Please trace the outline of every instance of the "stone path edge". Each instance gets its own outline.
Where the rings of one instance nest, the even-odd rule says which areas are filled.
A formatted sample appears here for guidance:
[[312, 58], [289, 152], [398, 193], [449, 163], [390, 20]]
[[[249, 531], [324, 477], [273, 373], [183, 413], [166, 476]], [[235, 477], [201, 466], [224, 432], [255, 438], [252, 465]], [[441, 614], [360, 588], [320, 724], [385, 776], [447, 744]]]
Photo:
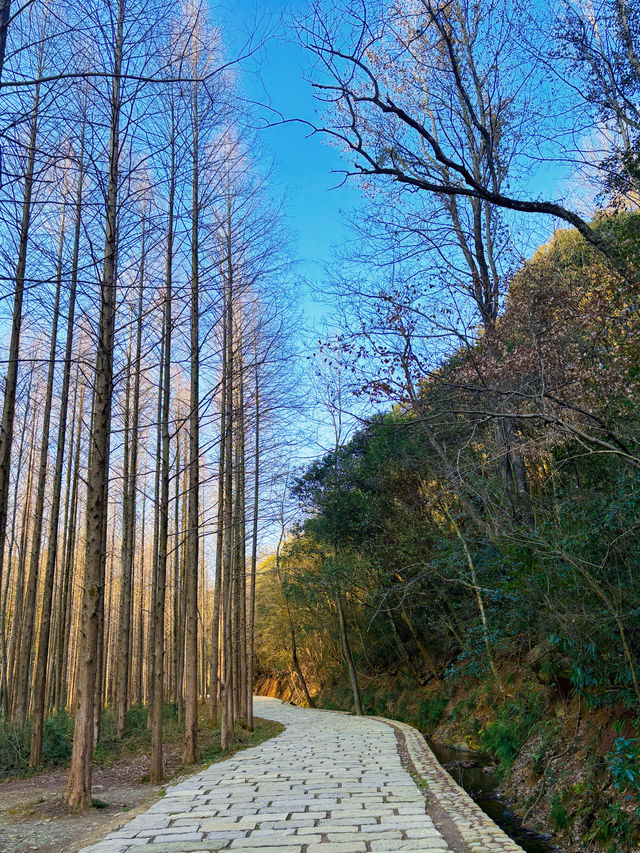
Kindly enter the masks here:
[[[468, 853], [523, 853], [523, 849], [517, 844], [485, 813], [440, 764], [420, 732], [407, 724], [380, 717], [372, 717], [394, 729], [402, 744], [406, 747], [406, 755], [399, 749], [401, 758], [409, 770], [418, 775], [426, 787], [428, 813], [439, 831], [453, 850], [458, 851], [467, 849]], [[460, 846], [461, 839], [465, 847]]]

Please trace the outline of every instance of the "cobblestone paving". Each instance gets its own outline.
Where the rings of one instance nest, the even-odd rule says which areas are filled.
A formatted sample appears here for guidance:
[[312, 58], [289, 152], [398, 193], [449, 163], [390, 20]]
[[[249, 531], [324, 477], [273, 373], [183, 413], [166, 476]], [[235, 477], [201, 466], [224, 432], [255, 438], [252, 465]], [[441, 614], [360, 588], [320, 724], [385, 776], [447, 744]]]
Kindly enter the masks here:
[[509, 838], [454, 780], [451, 776], [439, 763], [419, 732], [410, 726], [393, 721], [393, 727], [401, 733], [413, 766], [425, 784], [429, 803], [437, 804], [438, 811], [451, 821], [457, 834], [462, 838], [464, 849], [471, 853], [499, 853], [522, 853], [522, 848]]
[[[425, 797], [401, 763], [394, 728], [380, 720], [286, 706], [274, 699], [258, 698], [255, 704], [256, 715], [280, 721], [288, 727], [283, 733], [259, 746], [245, 750], [167, 789], [166, 795], [151, 808], [82, 853], [136, 853], [139, 846], [152, 853], [179, 853], [227, 851], [275, 853], [416, 853], [426, 851], [520, 851], [489, 819], [487, 824], [473, 826], [474, 842], [486, 831], [486, 844], [482, 847], [459, 845], [449, 846], [425, 810]], [[404, 733], [411, 758], [416, 766], [424, 757]], [[452, 793], [441, 786], [445, 798]]]

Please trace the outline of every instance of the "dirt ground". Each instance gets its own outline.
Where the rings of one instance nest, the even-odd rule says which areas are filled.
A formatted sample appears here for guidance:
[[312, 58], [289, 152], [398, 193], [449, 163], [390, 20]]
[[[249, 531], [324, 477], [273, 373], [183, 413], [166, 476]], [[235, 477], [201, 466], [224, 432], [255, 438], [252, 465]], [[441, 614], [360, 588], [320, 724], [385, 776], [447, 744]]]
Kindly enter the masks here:
[[[124, 755], [113, 766], [93, 768], [93, 797], [105, 805], [80, 814], [70, 813], [63, 801], [68, 771], [64, 768], [54, 769], [27, 779], [6, 780], [0, 783], [0, 852], [5, 853], [73, 853], [103, 836], [151, 804], [163, 790], [163, 785], [151, 785], [147, 780], [149, 758], [143, 754]], [[180, 747], [168, 743], [165, 748], [165, 762], [168, 777], [180, 764]]]
[[[94, 766], [92, 792], [96, 806], [81, 814], [69, 812], [64, 799], [68, 772], [67, 768], [56, 768], [28, 778], [8, 779], [0, 782], [0, 853], [74, 853], [101, 838], [147, 808], [163, 793], [166, 785], [196, 773], [203, 765], [185, 767], [182, 763], [182, 741], [164, 743], [165, 780], [161, 786], [148, 783], [149, 757], [144, 751], [125, 753], [107, 766]], [[217, 761], [230, 757], [239, 749], [254, 745], [279, 733], [284, 728], [280, 724], [255, 718], [255, 732], [237, 735], [235, 745]], [[216, 732], [202, 732], [202, 740], [215, 740]]]

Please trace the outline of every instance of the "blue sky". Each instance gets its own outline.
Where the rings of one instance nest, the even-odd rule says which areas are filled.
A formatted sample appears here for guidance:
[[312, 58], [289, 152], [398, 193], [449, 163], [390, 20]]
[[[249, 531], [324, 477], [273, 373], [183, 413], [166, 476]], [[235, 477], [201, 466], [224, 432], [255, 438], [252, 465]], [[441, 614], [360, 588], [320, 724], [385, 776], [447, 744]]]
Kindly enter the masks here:
[[[324, 265], [332, 263], [335, 247], [342, 247], [351, 235], [346, 215], [364, 202], [358, 184], [352, 180], [340, 186], [346, 162], [321, 134], [311, 135], [309, 127], [292, 122], [262, 129], [261, 136], [267, 159], [273, 158], [275, 167], [272, 184], [275, 195], [283, 195], [287, 229], [301, 276], [310, 283], [322, 283]], [[311, 55], [297, 43], [295, 33], [289, 22], [292, 14], [303, 16], [311, 0], [224, 0], [222, 9], [211, 1], [215, 21], [220, 21], [231, 52], [244, 42], [247, 32], [271, 33], [258, 59], [247, 64], [239, 84], [249, 100], [273, 107], [272, 119], [277, 122], [277, 113], [290, 120], [299, 119], [318, 123], [318, 105], [307, 79]], [[571, 207], [576, 204], [575, 187], [567, 178], [567, 165], [546, 160], [532, 165], [528, 189], [535, 196], [550, 198], [565, 194], [571, 198]], [[526, 216], [519, 227], [516, 216], [515, 226], [521, 250], [530, 255], [540, 243], [549, 239], [555, 223], [547, 217]], [[325, 310], [314, 303], [308, 290], [301, 303], [309, 320], [313, 322], [325, 317]], [[261, 110], [263, 117], [269, 115], [268, 110]]]
[[[361, 201], [360, 191], [353, 181], [339, 187], [341, 176], [335, 173], [345, 168], [345, 162], [320, 134], [310, 135], [310, 128], [300, 123], [292, 122], [262, 129], [261, 138], [267, 158], [274, 158], [273, 185], [275, 195], [283, 195], [287, 230], [293, 243], [293, 253], [299, 259], [298, 269], [303, 277], [312, 282], [322, 281], [324, 266], [332, 260], [334, 247], [339, 246], [348, 238], [349, 229], [345, 214], [358, 206]], [[250, 65], [240, 84], [250, 99], [268, 105], [287, 119], [300, 119], [312, 122], [316, 119], [316, 103], [311, 85], [304, 78], [309, 59], [307, 52], [295, 42], [295, 35], [281, 21], [292, 10], [302, 12], [307, 6], [307, 0], [295, 0], [291, 3], [280, 0], [268, 0], [257, 7], [253, 0], [227, 0], [224, 6], [229, 23], [234, 32], [228, 32], [226, 38], [232, 42], [242, 38], [242, 33], [252, 28], [256, 15], [256, 9], [260, 7], [258, 29], [267, 28], [274, 34], [262, 50], [257, 68]], [[319, 319], [324, 313], [320, 306], [314, 306], [308, 293], [302, 304], [310, 320]], [[278, 121], [275, 111], [271, 120]]]

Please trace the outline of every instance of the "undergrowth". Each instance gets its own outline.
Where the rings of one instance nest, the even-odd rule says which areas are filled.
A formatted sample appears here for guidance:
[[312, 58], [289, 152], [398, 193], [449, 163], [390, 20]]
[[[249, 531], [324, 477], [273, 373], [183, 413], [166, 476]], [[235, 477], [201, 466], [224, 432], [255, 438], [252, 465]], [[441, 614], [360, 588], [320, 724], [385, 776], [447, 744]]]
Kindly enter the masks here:
[[[65, 709], [44, 720], [43, 732], [42, 767], [33, 769], [29, 767], [31, 724], [29, 720], [20, 729], [4, 718], [0, 718], [0, 779], [33, 775], [47, 768], [68, 765], [71, 758], [73, 739], [73, 718]], [[123, 738], [118, 738], [115, 710], [109, 707], [101, 712], [100, 735], [93, 754], [94, 765], [108, 766], [127, 754], [150, 754], [151, 734], [147, 726], [147, 708], [136, 704], [127, 713]], [[227, 757], [239, 749], [257, 744], [278, 734], [284, 728], [278, 723], [257, 718], [253, 733], [237, 725], [229, 749], [223, 752], [220, 747], [220, 730], [208, 722], [206, 708], [202, 705], [199, 709], [199, 764], [209, 764]], [[179, 720], [176, 703], [166, 703], [163, 707], [163, 739], [166, 744], [180, 742], [184, 736], [184, 726]], [[176, 772], [181, 772], [184, 768], [180, 766]]]

